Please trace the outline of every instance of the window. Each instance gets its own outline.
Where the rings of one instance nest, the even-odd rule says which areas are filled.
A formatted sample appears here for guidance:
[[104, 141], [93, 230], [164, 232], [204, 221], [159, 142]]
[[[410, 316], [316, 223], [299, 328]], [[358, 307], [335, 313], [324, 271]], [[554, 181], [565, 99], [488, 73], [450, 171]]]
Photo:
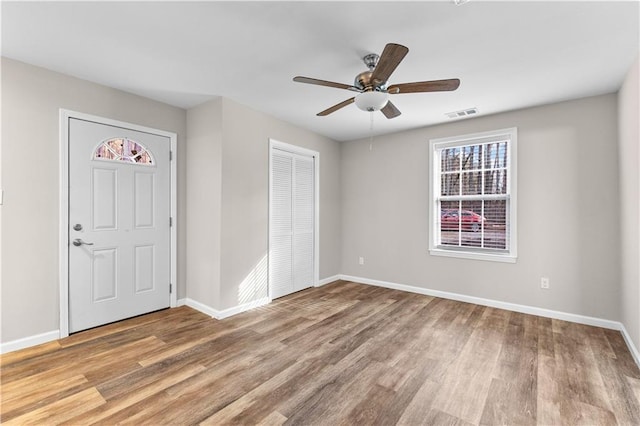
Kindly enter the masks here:
[[447, 138], [430, 140], [431, 168], [430, 209], [430, 254], [436, 255], [511, 262], [516, 262], [516, 176], [517, 128]]
[[147, 149], [137, 142], [126, 138], [112, 138], [102, 142], [95, 150], [93, 154], [93, 159], [99, 160], [116, 161], [120, 161], [130, 163], [146, 165], [153, 165], [154, 161], [152, 155]]

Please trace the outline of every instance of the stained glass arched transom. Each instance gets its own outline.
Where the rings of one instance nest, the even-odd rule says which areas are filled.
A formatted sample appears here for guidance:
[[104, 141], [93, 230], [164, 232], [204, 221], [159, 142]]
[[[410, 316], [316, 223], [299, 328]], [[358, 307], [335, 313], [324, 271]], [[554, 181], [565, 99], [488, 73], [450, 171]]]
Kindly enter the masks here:
[[145, 147], [138, 142], [127, 138], [112, 138], [104, 141], [96, 148], [93, 155], [93, 159], [100, 160], [115, 161], [119, 161], [144, 165], [154, 165], [155, 163], [151, 152]]

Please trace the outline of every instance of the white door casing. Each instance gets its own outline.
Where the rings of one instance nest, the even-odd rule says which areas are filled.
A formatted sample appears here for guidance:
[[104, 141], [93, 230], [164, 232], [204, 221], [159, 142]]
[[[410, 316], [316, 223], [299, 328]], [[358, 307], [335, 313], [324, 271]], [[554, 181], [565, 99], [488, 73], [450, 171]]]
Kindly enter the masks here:
[[[175, 150], [175, 134], [67, 111], [61, 111], [61, 121], [64, 141], [61, 145], [67, 165], [63, 170], [61, 197], [68, 199], [61, 207], [61, 270], [60, 329], [61, 337], [73, 332], [176, 305], [176, 292], [172, 284], [176, 282], [175, 259], [175, 226], [169, 226], [175, 219], [175, 164], [170, 157]], [[137, 149], [145, 148], [152, 159], [149, 164], [113, 159], [95, 158], [96, 149], [104, 142], [115, 139], [115, 146], [122, 146], [121, 140], [135, 141]]]
[[270, 185], [269, 234], [269, 291], [271, 300], [315, 285], [318, 281], [318, 167], [319, 153], [294, 146], [270, 140]]

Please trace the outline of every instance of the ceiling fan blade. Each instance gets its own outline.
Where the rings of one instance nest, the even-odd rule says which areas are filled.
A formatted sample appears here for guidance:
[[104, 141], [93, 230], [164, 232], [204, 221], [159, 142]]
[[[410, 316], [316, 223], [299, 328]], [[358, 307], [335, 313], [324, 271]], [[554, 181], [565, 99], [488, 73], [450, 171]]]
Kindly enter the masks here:
[[355, 98], [356, 97], [351, 97], [353, 98], [348, 99], [329, 108], [317, 114], [317, 116], [325, 116], [338, 110], [354, 102]]
[[460, 79], [448, 79], [446, 80], [438, 80], [419, 82], [405, 83], [392, 85], [387, 88], [388, 93], [394, 94], [427, 92], [448, 91], [456, 90], [460, 84]]
[[386, 118], [391, 119], [401, 115], [401, 113], [394, 104], [390, 101], [388, 101], [385, 107], [382, 108], [381, 111], [386, 117]]
[[361, 92], [361, 90], [353, 86], [347, 85], [345, 84], [328, 81], [306, 77], [297, 76], [293, 78], [294, 82], [304, 83], [336, 88], [349, 90], [359, 92]]
[[386, 82], [390, 76], [409, 51], [407, 47], [398, 44], [390, 43], [385, 46], [371, 77], [372, 81], [382, 83]]

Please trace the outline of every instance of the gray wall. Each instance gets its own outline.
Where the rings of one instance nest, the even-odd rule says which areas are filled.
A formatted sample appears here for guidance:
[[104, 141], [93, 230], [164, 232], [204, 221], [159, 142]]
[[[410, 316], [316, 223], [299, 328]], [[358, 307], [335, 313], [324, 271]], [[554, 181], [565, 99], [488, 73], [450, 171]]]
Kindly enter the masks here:
[[[2, 153], [1, 168], [4, 197], [1, 220], [2, 283], [1, 296], [2, 343], [59, 329], [59, 282], [58, 277], [59, 241], [59, 109], [63, 108], [178, 133], [178, 200], [179, 230], [185, 230], [185, 169], [186, 159], [184, 141], [186, 126], [185, 110], [2, 57]], [[178, 238], [178, 297], [185, 295], [185, 233], [180, 231]]]
[[640, 108], [639, 104], [640, 90], [639, 79], [640, 69], [638, 59], [630, 70], [619, 93], [619, 130], [620, 192], [621, 196], [620, 213], [621, 235], [620, 243], [621, 247], [621, 297], [620, 301], [621, 311], [621, 320], [635, 344], [636, 348], [640, 348], [640, 197], [640, 174], [639, 170], [640, 160]]
[[[268, 142], [270, 138], [320, 152], [320, 279], [340, 273], [340, 148], [337, 142], [296, 127], [246, 107], [228, 99], [223, 98], [203, 105], [188, 112], [189, 160], [199, 161], [196, 169], [190, 162], [188, 203], [189, 209], [189, 256], [188, 297], [216, 309], [226, 309], [267, 296], [268, 198]], [[205, 159], [197, 159], [200, 148], [204, 155], [221, 154], [221, 163], [203, 164]], [[220, 217], [220, 238], [218, 247], [212, 228]], [[217, 188], [220, 188], [220, 202], [217, 202]], [[191, 212], [202, 207], [203, 211]]]
[[[342, 143], [342, 216], [343, 242], [342, 273], [362, 277], [614, 320], [619, 320], [619, 263], [617, 121], [616, 95], [605, 95], [429, 127], [375, 138], [370, 151], [368, 139]], [[428, 252], [428, 139], [499, 129], [518, 126], [518, 261], [513, 264], [430, 256]], [[540, 276], [550, 277], [551, 289], [540, 290]], [[358, 256], [365, 256], [365, 265], [358, 265]]]
[[220, 296], [221, 205], [222, 189], [221, 173], [222, 167], [222, 98], [217, 98], [187, 111], [188, 146], [187, 157], [187, 209], [187, 249], [186, 296], [210, 307], [217, 306]]

